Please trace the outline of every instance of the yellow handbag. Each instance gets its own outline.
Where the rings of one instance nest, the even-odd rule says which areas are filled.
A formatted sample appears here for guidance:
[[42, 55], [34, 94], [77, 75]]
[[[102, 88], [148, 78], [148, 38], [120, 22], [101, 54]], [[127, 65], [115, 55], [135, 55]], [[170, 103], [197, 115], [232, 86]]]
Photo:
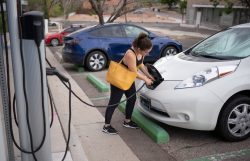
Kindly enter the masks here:
[[122, 60], [119, 63], [112, 61], [110, 63], [108, 71], [106, 77], [106, 81], [115, 86], [123, 90], [128, 90], [131, 86], [132, 84], [135, 80], [137, 76], [137, 73], [135, 72], [130, 71], [128, 68], [121, 64]]

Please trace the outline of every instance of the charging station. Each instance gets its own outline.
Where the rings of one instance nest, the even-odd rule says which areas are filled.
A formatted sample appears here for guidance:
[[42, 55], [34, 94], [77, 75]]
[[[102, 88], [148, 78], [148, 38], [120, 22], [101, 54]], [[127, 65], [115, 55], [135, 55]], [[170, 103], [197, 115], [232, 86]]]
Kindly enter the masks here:
[[[43, 14], [37, 11], [33, 11], [25, 13], [21, 18], [22, 38], [22, 51], [25, 69], [26, 79], [26, 89], [29, 107], [29, 111], [30, 125], [33, 137], [34, 148], [36, 148], [41, 144], [43, 139], [45, 139], [43, 147], [36, 153], [39, 160], [46, 161], [51, 161], [50, 135], [50, 131], [48, 115], [49, 115], [48, 106], [47, 102], [48, 102], [47, 91], [45, 55], [44, 38], [44, 23]], [[45, 138], [43, 137], [45, 130]], [[19, 113], [23, 111], [18, 111]]]

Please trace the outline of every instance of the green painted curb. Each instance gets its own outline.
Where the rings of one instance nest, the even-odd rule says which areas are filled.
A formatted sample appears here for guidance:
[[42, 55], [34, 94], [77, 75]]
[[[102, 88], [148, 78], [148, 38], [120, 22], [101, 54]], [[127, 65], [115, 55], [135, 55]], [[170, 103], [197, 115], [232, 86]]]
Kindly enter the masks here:
[[[169, 136], [167, 132], [162, 128], [158, 125], [141, 114], [137, 108], [134, 108], [132, 116], [132, 120], [138, 124], [138, 126], [142, 128], [149, 137], [157, 143], [159, 144], [162, 143], [167, 143], [169, 140]], [[121, 103], [118, 108], [119, 108], [120, 111], [125, 112], [125, 109], [126, 103]]]
[[75, 65], [74, 68], [77, 72], [84, 72], [84, 67], [77, 65]]
[[93, 85], [101, 92], [108, 92], [109, 91], [109, 87], [104, 83], [96, 77], [94, 75], [90, 74], [87, 75], [87, 80]]

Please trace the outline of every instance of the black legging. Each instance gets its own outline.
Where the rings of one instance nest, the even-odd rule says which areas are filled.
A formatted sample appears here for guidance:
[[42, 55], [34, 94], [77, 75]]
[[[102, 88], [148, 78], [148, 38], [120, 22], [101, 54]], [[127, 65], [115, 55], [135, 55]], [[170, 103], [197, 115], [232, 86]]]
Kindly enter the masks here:
[[[109, 103], [108, 105], [116, 104], [120, 102], [121, 99], [123, 94], [125, 93], [125, 95], [127, 98], [134, 94], [136, 92], [135, 83], [133, 83], [131, 87], [128, 90], [124, 91], [112, 85], [109, 86], [111, 86], [111, 90]], [[132, 114], [136, 100], [136, 94], [129, 99], [127, 100], [125, 113], [126, 117], [126, 119], [131, 119]], [[105, 117], [105, 124], [110, 124], [113, 113], [117, 106], [108, 106], [106, 110]]]

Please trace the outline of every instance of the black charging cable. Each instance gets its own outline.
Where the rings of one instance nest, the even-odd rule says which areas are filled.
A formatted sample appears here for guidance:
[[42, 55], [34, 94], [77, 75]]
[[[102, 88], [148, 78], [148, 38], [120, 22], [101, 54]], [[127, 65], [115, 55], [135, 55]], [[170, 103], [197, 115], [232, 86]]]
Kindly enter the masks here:
[[[71, 95], [72, 93], [70, 89], [69, 91], [69, 111], [68, 128], [68, 135], [66, 141], [66, 145], [64, 155], [62, 159], [62, 161], [64, 161], [66, 157], [68, 151], [70, 139], [71, 133], [71, 127], [72, 109], [72, 105], [71, 101], [72, 103]], [[46, 58], [47, 63], [49, 64], [50, 68], [46, 68], [46, 72], [47, 76], [51, 76], [56, 75], [59, 79], [59, 80], [65, 84], [68, 83], [68, 86], [71, 90], [71, 84], [68, 78], [67, 78], [63, 75], [59, 73], [56, 69], [57, 68], [52, 67], [52, 66], [48, 60]]]
[[68, 88], [77, 99], [83, 103], [91, 107], [109, 107], [116, 106], [126, 101], [131, 98], [139, 92], [145, 85], [145, 83], [134, 93], [129, 97], [125, 99], [118, 103], [104, 106], [91, 105], [93, 104], [88, 103], [79, 97], [72, 89], [67, 86], [65, 82], [69, 82], [69, 79], [63, 75], [59, 72], [57, 70], [54, 66], [53, 68], [51, 64], [46, 58], [47, 63], [49, 64], [50, 68], [46, 68], [46, 71], [47, 75], [54, 75], [58, 76], [59, 79], [64, 81], [62, 81], [62, 82], [66, 88]]
[[54, 119], [54, 109], [52, 108], [55, 108], [55, 104], [54, 100], [50, 87], [48, 83], [48, 79], [47, 81], [48, 92], [50, 103], [51, 111], [51, 115], [50, 128], [52, 127]]
[[[48, 92], [50, 103], [51, 115], [50, 128], [52, 127], [54, 120], [54, 114], [53, 116], [54, 110], [55, 104], [54, 100], [50, 87], [48, 83], [48, 80], [47, 82]], [[13, 99], [13, 103], [12, 101], [13, 106], [13, 110], [14, 120], [18, 128], [18, 125], [19, 127], [17, 119], [16, 106], [16, 96], [14, 93]]]

